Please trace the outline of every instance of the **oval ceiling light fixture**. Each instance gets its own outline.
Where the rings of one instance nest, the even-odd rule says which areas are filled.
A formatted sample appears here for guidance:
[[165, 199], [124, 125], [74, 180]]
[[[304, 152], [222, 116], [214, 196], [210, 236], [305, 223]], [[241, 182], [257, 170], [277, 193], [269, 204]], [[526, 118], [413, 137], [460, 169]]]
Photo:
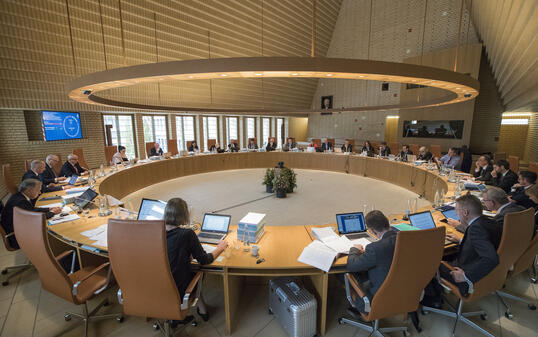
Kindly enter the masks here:
[[[71, 99], [82, 103], [147, 110], [240, 113], [263, 114], [271, 113], [289, 115], [305, 115], [309, 113], [327, 111], [320, 109], [262, 109], [258, 108], [248, 109], [236, 109], [212, 107], [202, 108], [183, 106], [163, 106], [139, 104], [108, 99], [97, 95], [101, 91], [145, 83], [156, 83], [165, 79], [171, 81], [207, 80], [223, 78], [255, 78], [261, 75], [265, 78], [324, 78], [384, 81], [387, 77], [391, 82], [420, 84], [441, 89], [444, 94], [432, 99], [394, 105], [348, 107], [328, 110], [341, 111], [363, 111], [420, 108], [457, 103], [462, 101], [474, 99], [479, 94], [479, 81], [467, 75], [443, 69], [411, 64], [355, 59], [299, 57], [255, 57], [253, 58], [220, 58], [164, 62], [123, 67], [85, 75], [74, 80], [67, 85], [68, 94]], [[83, 92], [91, 89], [91, 94], [83, 94]]]

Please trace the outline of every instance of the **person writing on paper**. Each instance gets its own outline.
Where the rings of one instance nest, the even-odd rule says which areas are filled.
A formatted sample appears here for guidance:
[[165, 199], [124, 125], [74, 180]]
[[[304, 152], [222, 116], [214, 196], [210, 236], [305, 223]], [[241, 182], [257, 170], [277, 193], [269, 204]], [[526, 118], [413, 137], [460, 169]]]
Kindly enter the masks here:
[[[36, 200], [41, 192], [42, 182], [37, 179], [30, 178], [22, 181], [18, 188], [18, 192], [12, 195], [8, 200], [1, 214], [1, 224], [6, 234], [14, 233], [13, 216], [13, 210], [15, 206], [28, 211], [39, 212], [45, 213], [47, 219], [52, 217], [56, 214], [61, 213], [61, 207], [43, 208], [36, 208], [32, 200]], [[11, 246], [18, 249], [19, 246], [14, 235], [7, 237]]]
[[[387, 276], [392, 263], [395, 247], [397, 233], [390, 229], [389, 221], [381, 211], [375, 210], [370, 212], [366, 215], [365, 220], [368, 230], [379, 240], [368, 244], [365, 249], [362, 245], [356, 245], [350, 249], [346, 269], [354, 274], [362, 289], [365, 292], [370, 303]], [[360, 312], [366, 313], [365, 308], [365, 300], [362, 298], [357, 298], [355, 302], [355, 308]]]
[[118, 152], [115, 153], [112, 158], [113, 164], [118, 164], [123, 162], [124, 161], [128, 161], [128, 159], [126, 155], [126, 149], [125, 147], [120, 145], [119, 147], [118, 145]]
[[48, 154], [45, 161], [46, 162], [45, 169], [42, 173], [41, 175], [43, 184], [47, 185], [57, 183], [62, 180], [66, 178], [64, 177], [58, 177], [54, 169], [53, 168], [59, 161], [59, 160], [58, 156], [52, 154]]
[[[184, 226], [190, 225], [190, 216], [189, 209], [186, 202], [180, 198], [172, 198], [167, 202], [164, 212], [164, 218], [166, 229], [167, 250], [171, 271], [181, 298], [182, 299], [189, 284], [193, 278], [194, 274], [191, 268], [191, 259], [194, 258], [202, 265], [210, 264], [226, 249], [228, 245], [226, 241], [220, 241], [212, 253], [206, 253], [193, 230]], [[206, 321], [210, 318], [203, 300], [202, 294], [200, 294], [197, 311], [200, 316]]]
[[30, 165], [30, 169], [23, 175], [22, 180], [23, 181], [27, 179], [39, 179], [42, 183], [41, 193], [45, 193], [49, 192], [60, 191], [66, 189], [73, 188], [69, 185], [63, 186], [57, 186], [53, 183], [46, 184], [44, 183], [42, 175], [45, 170], [46, 166], [45, 162], [38, 160], [33, 160]]
[[67, 161], [63, 164], [60, 175], [66, 177], [70, 177], [74, 175], [80, 176], [83, 175], [88, 174], [88, 169], [80, 166], [78, 162], [78, 156], [74, 154], [69, 154], [67, 158]]

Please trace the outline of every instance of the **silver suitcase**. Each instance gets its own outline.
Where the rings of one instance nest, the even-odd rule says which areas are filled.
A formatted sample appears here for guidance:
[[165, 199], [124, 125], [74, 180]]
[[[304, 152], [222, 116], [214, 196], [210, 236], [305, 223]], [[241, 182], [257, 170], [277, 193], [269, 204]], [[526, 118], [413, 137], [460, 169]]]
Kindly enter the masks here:
[[270, 280], [269, 285], [269, 312], [274, 314], [281, 325], [288, 334], [293, 337], [311, 337], [316, 335], [316, 327], [317, 303], [315, 297], [305, 289], [300, 287], [294, 279], [282, 277], [276, 279]]

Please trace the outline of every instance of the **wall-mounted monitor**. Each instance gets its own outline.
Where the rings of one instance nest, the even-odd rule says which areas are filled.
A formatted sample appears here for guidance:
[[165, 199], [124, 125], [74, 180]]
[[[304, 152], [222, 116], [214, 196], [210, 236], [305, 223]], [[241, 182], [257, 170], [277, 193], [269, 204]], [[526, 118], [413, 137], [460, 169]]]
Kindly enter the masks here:
[[81, 127], [80, 114], [76, 112], [42, 111], [42, 116], [43, 134], [45, 141], [50, 141], [74, 139], [78, 139], [82, 138], [82, 132]]
[[438, 138], [461, 139], [463, 134], [464, 120], [407, 120], [403, 122], [403, 137], [432, 138]]

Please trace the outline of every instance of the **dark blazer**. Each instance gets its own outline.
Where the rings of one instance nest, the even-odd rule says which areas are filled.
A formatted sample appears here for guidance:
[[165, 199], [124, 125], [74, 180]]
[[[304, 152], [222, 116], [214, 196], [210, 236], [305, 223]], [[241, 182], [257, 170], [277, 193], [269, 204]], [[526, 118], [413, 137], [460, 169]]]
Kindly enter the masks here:
[[519, 205], [513, 203], [509, 203], [499, 211], [493, 218], [496, 223], [498, 227], [494, 233], [492, 233], [492, 236], [495, 247], [497, 249], [499, 245], [501, 239], [504, 221], [504, 216], [509, 213], [518, 212], [525, 210], [525, 208]]
[[297, 143], [291, 143], [291, 147], [290, 144], [286, 142], [283, 147], [283, 151], [288, 151], [292, 150], [292, 149], [297, 147], [296, 144]]
[[[13, 233], [14, 229], [13, 222], [13, 210], [15, 206], [28, 211], [41, 212], [46, 213], [46, 218], [50, 218], [55, 215], [51, 211], [50, 213], [49, 208], [35, 208], [32, 202], [27, 200], [25, 196], [20, 192], [18, 192], [10, 197], [2, 211], [1, 216], [1, 223], [6, 233], [6, 234]], [[18, 249], [19, 246], [14, 235], [8, 238], [11, 246]]]
[[80, 176], [82, 173], [86, 171], [86, 169], [82, 168], [78, 163], [74, 166], [70, 164], [67, 160], [63, 165], [61, 169], [61, 176], [70, 177], [74, 175]]
[[154, 146], [153, 148], [151, 148], [150, 152], [150, 156], [161, 156], [163, 155], [163, 151], [162, 148], [158, 148], [160, 149], [157, 151]]
[[228, 146], [231, 152], [237, 152], [239, 151], [239, 147], [237, 143], [231, 143], [233, 144], [229, 144]]
[[[197, 145], [192, 146], [194, 145], [192, 143], [191, 146], [188, 147], [188, 152], [193, 152], [200, 149], [199, 148]], [[162, 156], [162, 152], [161, 150], [161, 154]]]
[[212, 145], [209, 150], [210, 152], [212, 151], [216, 151], [217, 153], [221, 153], [225, 152], [225, 150], [220, 148], [220, 145], [218, 148], [214, 145]]
[[489, 164], [488, 165], [486, 168], [481, 168], [478, 172], [476, 171], [473, 172], [473, 174], [475, 178], [475, 180], [482, 181], [490, 181], [492, 178], [491, 173], [493, 170], [493, 166]]
[[524, 187], [518, 187], [512, 192], [510, 194], [511, 199], [518, 205], [522, 206], [526, 209], [529, 208], [534, 207], [537, 205], [525, 194], [525, 190]]
[[512, 186], [518, 182], [518, 175], [509, 169], [504, 176], [501, 174], [497, 174], [497, 177], [491, 179], [489, 182], [490, 185], [496, 186], [503, 189], [507, 194], [510, 194], [511, 188]]
[[41, 181], [42, 183], [41, 192], [44, 193], [63, 190], [62, 189], [62, 187], [58, 186], [52, 187], [48, 187], [43, 180], [42, 175], [38, 175], [33, 172], [32, 170], [29, 170], [23, 175], [22, 180], [23, 181], [26, 179], [37, 179]]
[[427, 161], [431, 160], [433, 156], [431, 152], [427, 151], [424, 155], [422, 155], [419, 153], [417, 157], [418, 160], [423, 160]]
[[363, 152], [367, 152], [368, 157], [369, 156], [373, 156], [374, 153], [375, 155], [375, 151], [373, 147], [369, 147], [363, 146], [361, 150], [361, 154]]
[[250, 144], [249, 142], [248, 147], [248, 149], [258, 149], [258, 145], [254, 143], [255, 144]]
[[386, 145], [384, 150], [379, 150], [379, 155], [382, 156], [387, 156], [391, 154], [391, 151], [389, 147], [387, 146]]
[[391, 230], [386, 232], [380, 240], [373, 242], [366, 246], [364, 254], [360, 254], [356, 248], [352, 247], [348, 257], [346, 269], [351, 272], [368, 272], [368, 277], [371, 284], [371, 290], [373, 297], [384, 281], [390, 269], [392, 263], [395, 247], [397, 232]]
[[538, 207], [535, 207], [535, 231], [533, 235], [533, 238], [536, 233], [537, 230], [538, 232]]
[[485, 216], [481, 216], [466, 228], [464, 236], [459, 247], [457, 258], [457, 266], [464, 270], [466, 277], [473, 283], [477, 282], [492, 271], [499, 263], [499, 260], [494, 243], [491, 238], [491, 234], [495, 228], [498, 228], [495, 222]]
[[347, 149], [344, 143], [341, 148], [342, 152], [353, 152], [353, 146], [350, 144], [348, 144]]
[[332, 143], [330, 142], [326, 142], [328, 143], [322, 143], [321, 147], [321, 151], [323, 152], [329, 150], [333, 150], [334, 148]]
[[47, 164], [45, 166], [45, 170], [41, 175], [41, 179], [43, 183], [47, 185], [51, 183], [55, 183], [55, 179], [57, 176], [54, 170]]
[[406, 151], [408, 152], [401, 151], [400, 153], [400, 157], [401, 157], [403, 161], [407, 161], [407, 155], [413, 155], [413, 152], [410, 150]]
[[277, 147], [276, 143], [273, 143], [272, 146], [269, 142], [266, 147], [266, 151], [268, 152], [276, 150], [276, 145]]

